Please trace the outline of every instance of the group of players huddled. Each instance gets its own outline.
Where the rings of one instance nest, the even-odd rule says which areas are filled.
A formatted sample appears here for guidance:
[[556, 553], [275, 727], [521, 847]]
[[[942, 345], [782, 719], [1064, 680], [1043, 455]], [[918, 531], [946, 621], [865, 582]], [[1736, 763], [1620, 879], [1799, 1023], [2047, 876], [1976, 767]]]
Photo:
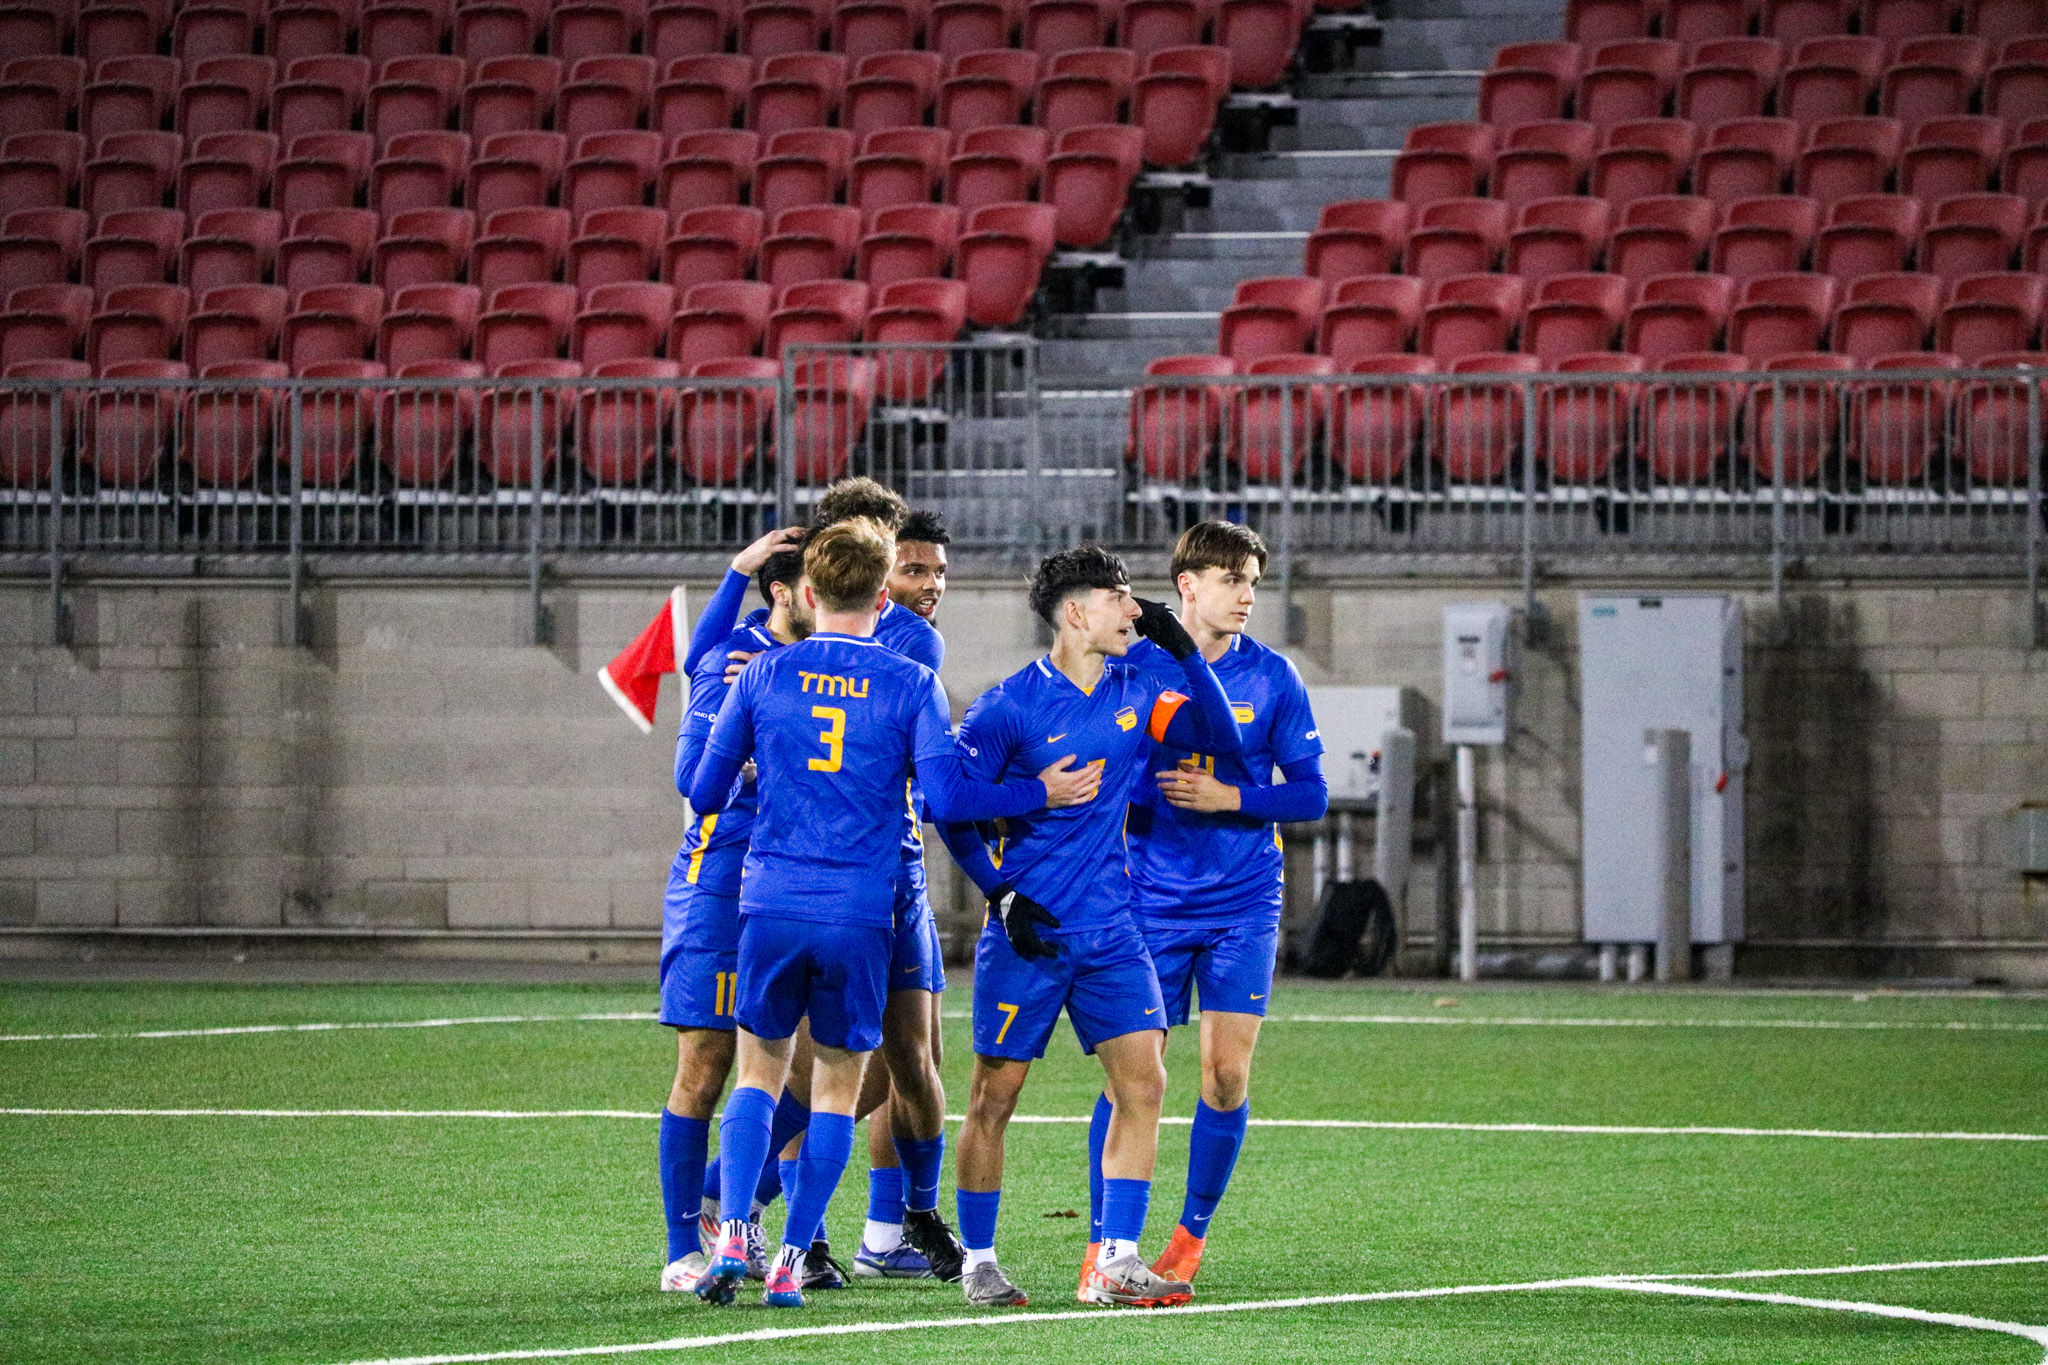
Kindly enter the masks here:
[[[1082, 1303], [1160, 1307], [1188, 1302], [1209, 1226], [1245, 1139], [1249, 1064], [1273, 981], [1282, 895], [1281, 823], [1319, 819], [1327, 803], [1316, 724], [1294, 665], [1244, 634], [1267, 549], [1250, 529], [1214, 520], [1187, 530], [1172, 556], [1179, 611], [1134, 597], [1118, 557], [1090, 545], [1046, 557], [1030, 585], [1030, 607], [1054, 632], [1051, 651], [980, 696], [955, 734], [937, 676], [945, 646], [932, 621], [945, 588], [947, 535], [939, 521], [867, 478], [829, 488], [809, 527], [773, 531], [738, 555], [693, 630], [675, 776], [695, 815], [671, 872], [664, 913], [660, 1022], [678, 1029], [678, 1064], [658, 1143], [669, 1252], [660, 1287], [729, 1305], [742, 1278], [762, 1279], [767, 1306], [801, 1307], [804, 1291], [842, 1287], [822, 1218], [852, 1153], [856, 1120], [869, 1117], [869, 1215], [852, 1271], [861, 1277], [958, 1280], [970, 1306], [1022, 1306], [1028, 1300], [995, 1259], [1006, 1127], [1062, 1009], [1107, 1081], [1089, 1124], [1090, 1239], [1076, 1295]], [[923, 871], [925, 820], [988, 899], [972, 984], [974, 1073], [956, 1161], [957, 1237], [937, 1209], [945, 1141], [938, 1002], [946, 983]], [[1182, 1215], [1165, 1253], [1149, 1266], [1141, 1255], [1165, 1084], [1166, 1029], [1186, 1023], [1199, 988], [1201, 1076]], [[780, 1193], [788, 1205], [780, 1248], [770, 1256], [760, 1213]], [[707, 1161], [713, 1109], [734, 1069], [716, 1157]], [[738, 621], [750, 580], [768, 605]]]

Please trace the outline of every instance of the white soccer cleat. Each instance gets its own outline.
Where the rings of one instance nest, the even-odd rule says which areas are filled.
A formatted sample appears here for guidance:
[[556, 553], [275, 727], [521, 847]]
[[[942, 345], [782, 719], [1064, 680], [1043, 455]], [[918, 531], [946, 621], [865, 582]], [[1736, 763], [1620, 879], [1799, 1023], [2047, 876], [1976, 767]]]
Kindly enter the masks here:
[[659, 1287], [662, 1292], [692, 1292], [708, 1268], [709, 1258], [701, 1251], [694, 1251], [668, 1264], [661, 1274]]

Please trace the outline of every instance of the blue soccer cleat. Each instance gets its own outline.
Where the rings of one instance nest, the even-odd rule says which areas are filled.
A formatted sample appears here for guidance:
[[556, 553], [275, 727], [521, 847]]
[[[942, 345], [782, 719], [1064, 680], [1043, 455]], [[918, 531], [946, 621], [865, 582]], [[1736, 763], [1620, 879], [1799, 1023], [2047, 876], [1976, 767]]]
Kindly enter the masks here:
[[702, 1277], [693, 1288], [703, 1302], [724, 1306], [732, 1304], [735, 1298], [737, 1285], [747, 1276], [745, 1221], [736, 1219], [724, 1225], [714, 1253]]
[[773, 1308], [801, 1308], [805, 1306], [805, 1299], [791, 1267], [779, 1262], [769, 1270], [766, 1277], [762, 1301], [765, 1306]]
[[854, 1270], [855, 1277], [868, 1278], [922, 1279], [932, 1277], [931, 1265], [927, 1258], [905, 1241], [888, 1252], [874, 1252], [863, 1243], [855, 1257]]

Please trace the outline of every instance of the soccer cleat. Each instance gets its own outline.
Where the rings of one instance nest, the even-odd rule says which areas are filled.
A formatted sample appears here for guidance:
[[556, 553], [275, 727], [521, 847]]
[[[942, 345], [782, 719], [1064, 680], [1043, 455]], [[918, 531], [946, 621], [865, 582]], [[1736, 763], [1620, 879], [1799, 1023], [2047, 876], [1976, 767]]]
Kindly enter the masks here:
[[745, 1232], [746, 1266], [746, 1278], [757, 1282], [765, 1281], [769, 1266], [769, 1257], [764, 1231], [757, 1215], [747, 1221]]
[[801, 1308], [805, 1306], [803, 1294], [791, 1267], [783, 1264], [779, 1260], [766, 1274], [762, 1301], [764, 1306], [776, 1308]]
[[1182, 1226], [1176, 1224], [1167, 1249], [1151, 1267], [1152, 1273], [1165, 1280], [1182, 1282], [1191, 1285], [1199, 1269], [1205, 1245], [1205, 1238], [1194, 1236]]
[[857, 1254], [854, 1265], [854, 1276], [865, 1278], [921, 1279], [933, 1277], [930, 1263], [925, 1256], [904, 1241], [888, 1252], [874, 1252], [863, 1243]]
[[734, 1220], [722, 1230], [716, 1248], [702, 1276], [694, 1286], [694, 1291], [702, 1301], [722, 1306], [730, 1305], [734, 1301], [737, 1285], [746, 1275], [746, 1240], [744, 1220]]
[[1028, 1304], [1027, 1296], [1008, 1279], [997, 1265], [991, 1262], [979, 1266], [965, 1273], [962, 1281], [965, 1298], [970, 1307], [1022, 1307]]
[[956, 1282], [961, 1279], [964, 1262], [964, 1250], [953, 1232], [935, 1208], [905, 1212], [904, 1239], [927, 1261], [931, 1277], [947, 1282]]
[[691, 1252], [667, 1265], [662, 1272], [659, 1283], [660, 1290], [664, 1292], [692, 1291], [708, 1267], [709, 1259], [701, 1250]]
[[800, 1286], [803, 1290], [836, 1290], [846, 1288], [844, 1267], [830, 1254], [829, 1242], [824, 1239], [815, 1239], [804, 1257]]
[[1108, 1266], [1092, 1265], [1079, 1293], [1083, 1302], [1102, 1305], [1141, 1307], [1170, 1307], [1188, 1303], [1192, 1297], [1191, 1287], [1183, 1282], [1163, 1279], [1146, 1267], [1139, 1256], [1133, 1251]]
[[1082, 1303], [1092, 1303], [1087, 1293], [1089, 1277], [1094, 1268], [1100, 1249], [1100, 1242], [1091, 1242], [1087, 1248], [1077, 1287], [1076, 1300]]
[[720, 1202], [714, 1194], [707, 1194], [703, 1196], [700, 1208], [699, 1231], [700, 1244], [705, 1247], [716, 1247], [720, 1234]]

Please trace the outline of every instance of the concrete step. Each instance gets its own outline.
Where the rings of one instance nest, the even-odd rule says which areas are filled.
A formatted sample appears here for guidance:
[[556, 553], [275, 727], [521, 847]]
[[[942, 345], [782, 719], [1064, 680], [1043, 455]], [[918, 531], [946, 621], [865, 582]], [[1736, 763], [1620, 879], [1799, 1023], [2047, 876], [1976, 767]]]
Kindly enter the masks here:
[[[1044, 325], [1045, 336], [1068, 340], [1117, 341], [1162, 341], [1173, 339], [1200, 341], [1206, 348], [1212, 348], [1220, 312], [1212, 310], [1163, 310], [1159, 311], [1105, 312], [1053, 316]], [[1114, 297], [1113, 291], [1102, 291], [1101, 297], [1106, 300]]]
[[1384, 197], [1390, 192], [1392, 158], [1387, 157], [1379, 174], [1328, 180], [1216, 180], [1206, 219], [1194, 218], [1187, 226], [1215, 232], [1277, 230], [1306, 231], [1312, 228], [1323, 205], [1333, 201], [1360, 198]]
[[1381, 0], [1379, 8], [1383, 31], [1390, 31], [1394, 25], [1415, 22], [1437, 22], [1512, 19], [1544, 19], [1553, 26], [1554, 34], [1562, 31], [1562, 10], [1551, 0]]
[[1325, 185], [1340, 181], [1371, 181], [1389, 176], [1394, 148], [1362, 148], [1355, 145], [1347, 148], [1291, 150], [1252, 155], [1224, 155], [1217, 184], [1223, 180], [1303, 182]]
[[1124, 288], [1120, 291], [1103, 290], [1098, 293], [1096, 307], [1104, 311], [1129, 310], [1135, 314], [1218, 313], [1231, 302], [1236, 285], [1245, 279], [1274, 275], [1298, 275], [1301, 269], [1301, 252], [1297, 250], [1287, 256], [1245, 261], [1138, 261], [1126, 266]]
[[1056, 385], [1059, 381], [1085, 381], [1095, 385], [1107, 380], [1125, 381], [1140, 378], [1148, 361], [1170, 355], [1204, 353], [1214, 350], [1213, 325], [1205, 338], [1194, 340], [1182, 337], [1114, 340], [1052, 338], [1041, 341], [1039, 349], [1040, 381], [1042, 386]]
[[1307, 230], [1233, 230], [1183, 231], [1145, 240], [1142, 261], [1148, 266], [1220, 262], [1243, 263], [1251, 269], [1251, 263], [1279, 259], [1298, 258], [1306, 240]]
[[1352, 98], [1303, 101], [1298, 107], [1295, 128], [1275, 130], [1274, 145], [1279, 147], [1283, 136], [1289, 132], [1306, 149], [1313, 141], [1328, 144], [1333, 138], [1349, 137], [1357, 147], [1399, 146], [1408, 129], [1420, 123], [1472, 118], [1477, 108], [1476, 92], [1428, 94], [1389, 98]]

